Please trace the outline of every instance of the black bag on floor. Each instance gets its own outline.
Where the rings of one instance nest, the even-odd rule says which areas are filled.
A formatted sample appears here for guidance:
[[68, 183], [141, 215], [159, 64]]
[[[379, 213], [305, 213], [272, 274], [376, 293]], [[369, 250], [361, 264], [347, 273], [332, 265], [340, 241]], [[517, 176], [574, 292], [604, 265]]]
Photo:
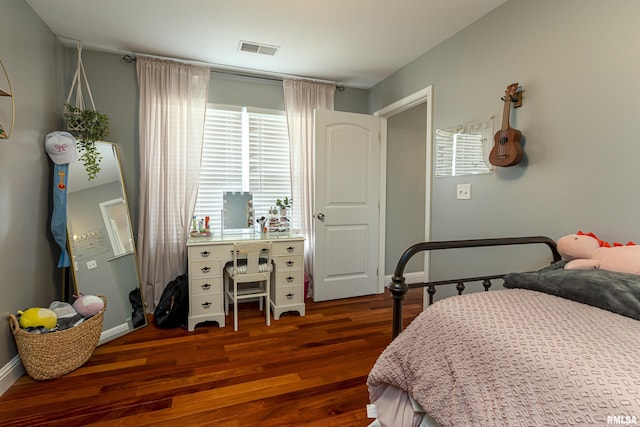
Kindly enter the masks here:
[[159, 302], [154, 312], [154, 318], [157, 326], [164, 329], [173, 329], [181, 326], [186, 328], [189, 307], [188, 296], [188, 280], [186, 275], [181, 275], [166, 285]]
[[140, 291], [140, 288], [136, 288], [129, 293], [129, 300], [131, 304], [132, 308], [132, 321], [134, 328], [137, 328], [145, 325], [146, 321], [142, 299]]

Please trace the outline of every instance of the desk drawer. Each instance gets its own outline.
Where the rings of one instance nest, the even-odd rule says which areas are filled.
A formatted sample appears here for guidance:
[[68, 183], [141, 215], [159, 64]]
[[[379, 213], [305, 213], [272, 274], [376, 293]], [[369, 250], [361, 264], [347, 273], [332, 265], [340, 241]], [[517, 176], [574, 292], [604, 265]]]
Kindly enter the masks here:
[[222, 277], [207, 277], [205, 278], [201, 278], [191, 279], [191, 289], [190, 291], [192, 295], [199, 294], [197, 295], [212, 294], [218, 294], [222, 293]]
[[283, 255], [304, 254], [304, 240], [295, 240], [293, 241], [273, 242], [272, 249], [272, 256]]
[[189, 275], [193, 278], [205, 276], [215, 276], [219, 277], [221, 274], [221, 267], [220, 269], [221, 262], [220, 260], [210, 259], [212, 260], [198, 261], [194, 261], [190, 262], [189, 267]]
[[298, 270], [296, 271], [290, 271], [278, 272], [276, 276], [276, 287], [298, 286], [302, 286], [304, 282], [304, 275], [302, 270]]
[[222, 312], [222, 294], [213, 294], [211, 295], [196, 295], [191, 297], [190, 315], [197, 315], [216, 314]]
[[299, 304], [303, 303], [304, 297], [303, 299], [304, 294], [303, 291], [302, 286], [278, 286], [274, 293], [273, 291], [271, 296], [275, 295], [275, 299], [274, 297], [273, 300], [276, 306], [284, 306], [294, 304]]
[[303, 271], [303, 259], [302, 255], [294, 255], [292, 256], [279, 256], [275, 258], [277, 272]]
[[304, 252], [304, 240], [295, 240], [290, 242], [273, 242], [272, 250], [273, 252], [273, 256], [282, 255], [292, 255], [297, 254], [302, 255]]
[[233, 245], [211, 245], [207, 246], [190, 246], [188, 249], [188, 256], [190, 261], [195, 261], [211, 259], [231, 259], [231, 254]]

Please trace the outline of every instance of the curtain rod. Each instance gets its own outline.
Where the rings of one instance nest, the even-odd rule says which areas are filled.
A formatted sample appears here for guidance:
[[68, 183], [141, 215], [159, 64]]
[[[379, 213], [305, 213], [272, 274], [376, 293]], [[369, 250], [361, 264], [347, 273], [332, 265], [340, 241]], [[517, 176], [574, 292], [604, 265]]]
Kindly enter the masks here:
[[[256, 74], [238, 72], [238, 71], [227, 70], [221, 69], [217, 69], [210, 66], [210, 71], [222, 74], [244, 77], [255, 78], [273, 81], [277, 81], [282, 82], [283, 78], [269, 76]], [[122, 57], [122, 60], [127, 63], [131, 63], [137, 61], [137, 57], [127, 54]], [[336, 84], [336, 91], [343, 91], [346, 89], [344, 85]]]

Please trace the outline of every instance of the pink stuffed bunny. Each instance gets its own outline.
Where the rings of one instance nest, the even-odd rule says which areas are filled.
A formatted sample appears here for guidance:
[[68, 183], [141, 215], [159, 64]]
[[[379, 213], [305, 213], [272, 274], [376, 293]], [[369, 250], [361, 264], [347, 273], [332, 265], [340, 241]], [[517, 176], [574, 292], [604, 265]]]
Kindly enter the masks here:
[[564, 268], [569, 269], [600, 269], [633, 274], [640, 274], [640, 246], [634, 244], [630, 242], [626, 245], [615, 244], [611, 246], [607, 243], [600, 240], [592, 233], [586, 234], [579, 232], [576, 234], [571, 234], [560, 238], [557, 243], [557, 247], [558, 251], [563, 258], [569, 261]]

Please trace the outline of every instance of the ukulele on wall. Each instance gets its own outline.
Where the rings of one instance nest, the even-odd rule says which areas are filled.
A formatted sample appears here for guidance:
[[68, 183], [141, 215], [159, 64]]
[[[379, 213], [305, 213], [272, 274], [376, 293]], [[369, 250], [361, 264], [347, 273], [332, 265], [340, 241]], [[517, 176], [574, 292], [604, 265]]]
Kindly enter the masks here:
[[510, 127], [509, 121], [510, 109], [512, 102], [516, 103], [515, 107], [520, 107], [522, 100], [522, 92], [518, 92], [518, 83], [514, 83], [506, 87], [505, 95], [502, 99], [504, 102], [502, 121], [502, 128], [494, 135], [494, 145], [489, 155], [489, 160], [492, 165], [503, 167], [514, 166], [522, 160], [524, 153], [521, 144], [521, 131]]

